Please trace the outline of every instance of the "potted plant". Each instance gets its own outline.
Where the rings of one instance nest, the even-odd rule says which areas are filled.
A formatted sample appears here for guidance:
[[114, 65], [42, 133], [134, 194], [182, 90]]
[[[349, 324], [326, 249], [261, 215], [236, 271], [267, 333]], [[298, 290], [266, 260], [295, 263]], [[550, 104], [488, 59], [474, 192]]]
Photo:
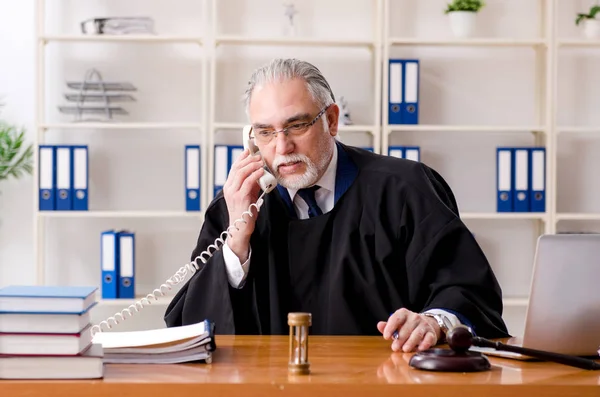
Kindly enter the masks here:
[[596, 19], [596, 15], [600, 12], [600, 5], [595, 5], [590, 8], [589, 13], [578, 13], [575, 23], [578, 27], [583, 21], [584, 33], [587, 38], [595, 38], [600, 36], [600, 20]]
[[456, 37], [463, 38], [472, 36], [475, 30], [477, 12], [486, 4], [480, 0], [454, 0], [448, 4], [445, 13], [449, 16], [451, 29], [453, 33]]
[[19, 128], [4, 121], [0, 120], [0, 182], [12, 178], [17, 179], [26, 174], [31, 174], [33, 169], [32, 162], [33, 150], [32, 145], [25, 146], [25, 132], [24, 128]]

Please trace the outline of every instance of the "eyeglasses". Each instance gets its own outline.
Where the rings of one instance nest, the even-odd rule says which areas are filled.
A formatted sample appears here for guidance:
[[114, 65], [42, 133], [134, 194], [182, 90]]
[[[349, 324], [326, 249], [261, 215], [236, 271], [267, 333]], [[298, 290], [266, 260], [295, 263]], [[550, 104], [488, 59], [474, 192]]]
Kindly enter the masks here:
[[253, 129], [253, 135], [255, 135], [250, 138], [255, 138], [257, 142], [262, 144], [266, 144], [270, 142], [275, 138], [278, 133], [283, 133], [286, 137], [289, 136], [298, 137], [304, 134], [308, 131], [310, 127], [314, 125], [317, 121], [325, 112], [330, 106], [326, 106], [326, 107], [322, 109], [312, 121], [305, 123], [299, 123], [293, 124], [285, 128], [280, 130], [268, 129]]

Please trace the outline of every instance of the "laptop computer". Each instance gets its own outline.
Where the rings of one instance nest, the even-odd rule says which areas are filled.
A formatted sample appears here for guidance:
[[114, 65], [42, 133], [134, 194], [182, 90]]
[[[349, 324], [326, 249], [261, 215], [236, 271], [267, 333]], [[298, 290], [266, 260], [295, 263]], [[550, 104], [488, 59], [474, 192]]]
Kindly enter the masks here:
[[[506, 344], [577, 356], [598, 356], [600, 347], [600, 234], [557, 234], [539, 236], [537, 243], [527, 312], [523, 336], [510, 338]], [[532, 359], [517, 353], [500, 351], [490, 348], [472, 347], [470, 350], [481, 352], [491, 356], [498, 356], [519, 359]]]

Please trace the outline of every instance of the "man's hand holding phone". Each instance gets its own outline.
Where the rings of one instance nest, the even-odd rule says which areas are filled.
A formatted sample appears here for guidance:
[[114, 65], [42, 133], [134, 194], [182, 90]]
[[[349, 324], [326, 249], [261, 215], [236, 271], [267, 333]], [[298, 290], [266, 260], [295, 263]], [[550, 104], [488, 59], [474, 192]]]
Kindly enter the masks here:
[[[264, 172], [262, 159], [260, 154], [251, 155], [248, 149], [245, 149], [239, 157], [234, 161], [223, 189], [224, 198], [227, 204], [229, 215], [229, 224], [231, 225], [238, 219], [242, 218], [242, 213], [249, 210], [250, 205], [256, 202], [259, 196], [260, 188], [258, 181]], [[237, 226], [239, 230], [232, 229], [228, 238], [227, 243], [229, 247], [238, 257], [242, 264], [248, 259], [250, 238], [255, 226], [257, 211], [253, 210], [254, 217], [244, 216], [245, 223], [238, 222]]]

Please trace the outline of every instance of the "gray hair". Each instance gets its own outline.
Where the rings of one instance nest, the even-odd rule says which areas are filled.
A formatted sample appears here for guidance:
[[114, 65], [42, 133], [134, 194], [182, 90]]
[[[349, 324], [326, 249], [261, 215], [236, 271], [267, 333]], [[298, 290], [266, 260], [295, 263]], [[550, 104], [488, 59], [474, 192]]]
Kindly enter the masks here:
[[318, 68], [308, 62], [295, 59], [275, 59], [254, 71], [251, 77], [244, 95], [244, 103], [247, 114], [253, 90], [256, 86], [271, 82], [278, 80], [289, 80], [295, 78], [300, 78], [304, 80], [313, 99], [320, 108], [327, 106], [335, 102], [335, 97], [327, 81]]

